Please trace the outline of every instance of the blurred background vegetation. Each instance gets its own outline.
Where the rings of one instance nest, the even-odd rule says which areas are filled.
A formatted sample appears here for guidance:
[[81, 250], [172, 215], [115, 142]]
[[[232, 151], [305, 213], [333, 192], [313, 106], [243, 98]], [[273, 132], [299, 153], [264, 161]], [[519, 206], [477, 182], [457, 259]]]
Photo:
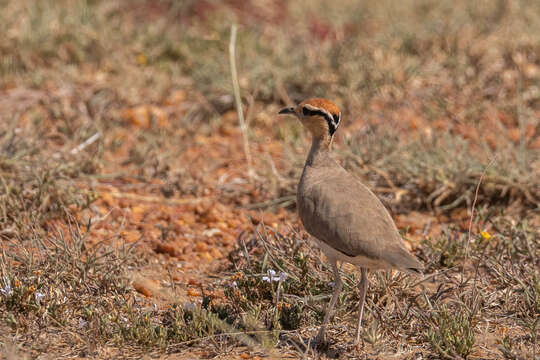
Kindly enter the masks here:
[[[337, 159], [382, 197], [417, 255], [428, 264], [428, 273], [444, 272], [447, 277], [421, 289], [411, 280], [402, 286], [389, 274], [370, 279], [376, 290], [368, 300], [371, 327], [363, 334], [370, 356], [383, 358], [399, 345], [405, 347], [403, 358], [419, 352], [428, 356], [526, 359], [538, 355], [540, 183], [540, 2], [523, 0], [439, 1], [208, 0], [71, 1], [67, 0], [16, 1], [0, 0], [0, 179], [0, 240], [2, 281], [0, 343], [13, 353], [23, 349], [34, 355], [47, 352], [85, 356], [117, 355], [121, 345], [132, 350], [134, 358], [142, 352], [189, 352], [196, 348], [202, 358], [253, 349], [251, 342], [231, 336], [218, 340], [213, 335], [233, 332], [222, 327], [221, 320], [242, 331], [268, 331], [269, 337], [256, 341], [297, 357], [296, 333], [306, 336], [319, 321], [325, 300], [312, 305], [300, 298], [323, 296], [328, 290], [328, 271], [315, 251], [306, 249], [294, 212], [294, 191], [310, 141], [298, 123], [275, 115], [280, 108], [310, 97], [326, 97], [339, 104], [345, 117], [334, 145]], [[232, 23], [238, 25], [236, 56], [241, 92], [256, 177], [249, 177], [232, 92], [228, 47]], [[275, 288], [259, 279], [272, 265], [292, 275], [280, 305]], [[412, 323], [405, 312], [394, 316], [381, 298], [390, 290], [393, 303], [412, 304]], [[183, 304], [196, 299], [216, 299], [216, 303], [187, 314]], [[152, 278], [171, 293], [156, 295], [142, 278]], [[356, 299], [353, 274], [341, 301]], [[248, 234], [249, 256], [238, 250], [241, 232]], [[304, 284], [295, 282], [309, 273], [318, 274]], [[347, 319], [354, 307], [350, 305], [337, 316]], [[227, 287], [235, 278], [239, 292]], [[289, 249], [279, 246], [279, 241], [292, 242]], [[476, 282], [480, 271], [484, 277], [481, 286]], [[211, 336], [212, 344], [196, 341]], [[217, 272], [223, 283], [208, 276]], [[276, 259], [293, 258], [284, 264]]]

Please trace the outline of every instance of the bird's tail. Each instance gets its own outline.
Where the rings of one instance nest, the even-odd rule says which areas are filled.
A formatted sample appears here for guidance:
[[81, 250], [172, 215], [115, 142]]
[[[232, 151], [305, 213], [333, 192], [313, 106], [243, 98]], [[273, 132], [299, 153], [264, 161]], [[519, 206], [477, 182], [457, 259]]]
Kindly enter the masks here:
[[393, 252], [389, 259], [392, 265], [401, 270], [410, 273], [414, 274], [421, 275], [424, 268], [423, 264], [414, 256], [406, 249], [400, 247], [398, 251]]

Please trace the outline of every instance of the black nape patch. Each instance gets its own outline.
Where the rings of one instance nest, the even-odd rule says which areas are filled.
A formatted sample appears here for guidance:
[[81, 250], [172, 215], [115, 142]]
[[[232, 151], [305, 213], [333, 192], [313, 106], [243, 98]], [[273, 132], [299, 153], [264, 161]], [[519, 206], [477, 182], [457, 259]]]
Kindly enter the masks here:
[[338, 127], [340, 122], [341, 113], [337, 114], [334, 114], [332, 115], [333, 121], [329, 121], [327, 118], [328, 126], [329, 124], [330, 134], [332, 136], [334, 134]]
[[330, 136], [334, 136], [333, 135], [336, 131], [337, 130], [337, 126], [332, 122], [327, 120], [327, 121], [329, 129]]

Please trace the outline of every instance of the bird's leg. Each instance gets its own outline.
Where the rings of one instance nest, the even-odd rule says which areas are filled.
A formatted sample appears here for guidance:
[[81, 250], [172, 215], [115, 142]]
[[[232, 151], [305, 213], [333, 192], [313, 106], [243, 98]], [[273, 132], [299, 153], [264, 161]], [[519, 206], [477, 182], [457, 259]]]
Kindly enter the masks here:
[[367, 275], [367, 269], [365, 268], [361, 268], [360, 294], [359, 313], [357, 326], [355, 340], [355, 344], [358, 345], [360, 338], [360, 332], [363, 315], [364, 309], [365, 298], [366, 296], [368, 286]]
[[319, 332], [315, 340], [316, 343], [324, 343], [325, 341], [324, 336], [325, 328], [330, 319], [332, 312], [339, 295], [342, 289], [342, 282], [337, 265], [336, 260], [332, 264], [334, 275], [334, 290], [333, 295], [329, 303]]

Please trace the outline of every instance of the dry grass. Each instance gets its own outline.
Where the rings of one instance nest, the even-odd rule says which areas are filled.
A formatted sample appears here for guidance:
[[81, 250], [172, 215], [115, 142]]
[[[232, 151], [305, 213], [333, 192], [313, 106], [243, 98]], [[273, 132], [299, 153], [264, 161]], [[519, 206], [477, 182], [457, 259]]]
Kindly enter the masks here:
[[[369, 358], [385, 358], [399, 350], [403, 355], [419, 353], [429, 356], [448, 358], [464, 358], [471, 354], [476, 358], [495, 358], [499, 356], [524, 359], [533, 357], [537, 345], [539, 298], [538, 265], [537, 258], [540, 253], [538, 232], [525, 221], [516, 224], [502, 218], [481, 219], [494, 223], [499, 233], [488, 240], [479, 236], [472, 239], [471, 256], [468, 260], [463, 252], [468, 233], [457, 230], [449, 230], [438, 239], [425, 239], [419, 255], [427, 266], [425, 281], [395, 273], [376, 273], [371, 275], [367, 303], [368, 313], [363, 333], [364, 351]], [[294, 233], [283, 235], [265, 228], [246, 241], [250, 266], [241, 245], [232, 263], [242, 272], [232, 277], [237, 287], [230, 288], [229, 293], [239, 313], [252, 311], [256, 307], [260, 323], [267, 324], [268, 328], [291, 330], [280, 337], [279, 346], [299, 346], [297, 334], [303, 335], [306, 345], [320, 322], [330, 293], [331, 270], [320, 259], [320, 254]], [[355, 358], [352, 341], [358, 292], [359, 273], [350, 271], [343, 274], [345, 279], [344, 293], [340, 297], [341, 303], [331, 333], [332, 344], [326, 355]], [[261, 279], [269, 269], [290, 275], [284, 282], [267, 283]]]
[[[267, 217], [282, 206], [288, 210], [280, 222], [295, 230], [294, 193], [308, 143], [299, 124], [276, 118], [278, 106], [313, 96], [332, 97], [346, 114], [334, 148], [343, 165], [371, 186], [395, 213], [405, 216], [412, 210], [442, 219], [441, 233], [431, 234], [428, 224], [417, 245], [418, 234], [410, 234], [416, 253], [427, 265], [425, 282], [396, 273], [371, 274], [363, 339], [366, 358], [384, 358], [397, 353], [400, 358], [479, 358], [533, 359], [538, 353], [540, 291], [538, 213], [540, 198], [540, 6], [534, 1], [340, 1], [338, 6], [322, 1], [118, 1], [43, 1], [26, 3], [0, 0], [0, 19], [6, 34], [0, 38], [0, 273], [0, 344], [11, 352], [99, 357], [128, 356], [177, 353], [209, 357], [245, 351], [300, 356], [315, 331], [331, 292], [330, 273], [318, 252], [306, 244], [303, 233], [241, 222], [234, 231], [247, 230], [222, 267], [219, 280], [209, 280], [208, 288], [224, 292], [222, 297], [206, 294], [196, 307], [177, 299], [156, 307], [133, 288], [131, 273], [164, 259], [147, 250], [155, 245], [141, 229], [136, 242], [126, 241], [124, 220], [143, 199], [163, 204], [212, 197], [225, 209], [268, 209]], [[332, 343], [322, 356], [344, 358], [351, 355], [351, 331], [357, 298], [357, 273], [345, 271], [345, 288], [330, 336]], [[234, 108], [227, 50], [231, 23], [238, 23], [237, 62], [255, 176], [249, 184]], [[155, 221], [161, 244], [182, 236], [185, 229], [170, 216]], [[468, 236], [462, 218], [468, 219], [480, 176], [492, 158], [479, 189], [469, 255], [465, 252]], [[103, 214], [103, 187], [115, 185], [132, 196], [113, 203]], [[171, 209], [205, 220], [210, 211], [195, 206]], [[265, 282], [269, 269], [289, 274], [282, 282]], [[95, 135], [97, 140], [79, 151], [71, 151]], [[486, 229], [493, 235], [489, 240], [476, 233]]]

